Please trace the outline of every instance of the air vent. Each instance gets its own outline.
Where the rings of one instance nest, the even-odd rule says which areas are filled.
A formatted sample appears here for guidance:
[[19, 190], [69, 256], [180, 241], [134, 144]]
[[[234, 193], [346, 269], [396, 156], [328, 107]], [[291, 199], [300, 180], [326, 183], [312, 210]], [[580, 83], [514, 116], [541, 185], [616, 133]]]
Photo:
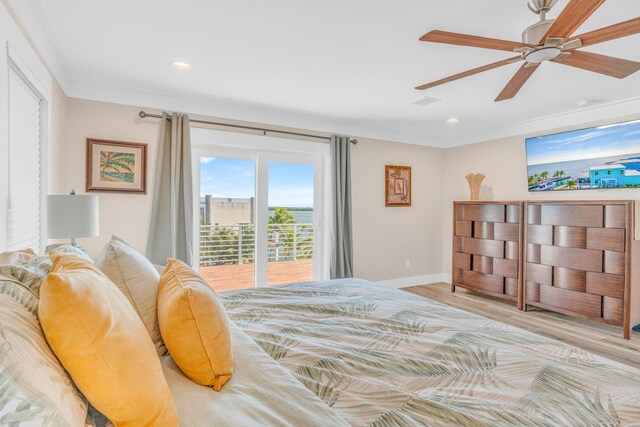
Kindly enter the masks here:
[[578, 107], [581, 108], [586, 108], [607, 102], [603, 99], [586, 99], [578, 102]]
[[424, 106], [439, 102], [442, 101], [439, 99], [426, 96], [412, 103], [413, 105], [417, 105]]

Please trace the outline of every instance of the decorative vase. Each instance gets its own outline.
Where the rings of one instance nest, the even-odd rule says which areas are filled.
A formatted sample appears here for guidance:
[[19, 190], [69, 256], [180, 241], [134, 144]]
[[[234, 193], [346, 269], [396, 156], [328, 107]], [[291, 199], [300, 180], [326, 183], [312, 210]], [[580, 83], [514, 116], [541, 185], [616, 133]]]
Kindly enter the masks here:
[[482, 182], [486, 176], [480, 173], [466, 174], [466, 178], [469, 184], [471, 195], [471, 201], [475, 201], [479, 200], [479, 195]]

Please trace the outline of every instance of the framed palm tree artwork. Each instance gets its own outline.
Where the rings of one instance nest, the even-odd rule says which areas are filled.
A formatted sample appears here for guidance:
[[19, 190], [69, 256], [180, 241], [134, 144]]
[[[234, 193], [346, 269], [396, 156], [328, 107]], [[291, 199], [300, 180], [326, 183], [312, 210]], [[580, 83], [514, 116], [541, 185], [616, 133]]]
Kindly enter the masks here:
[[86, 150], [86, 192], [106, 192], [139, 193], [146, 194], [147, 168], [147, 144], [93, 139], [88, 138]]

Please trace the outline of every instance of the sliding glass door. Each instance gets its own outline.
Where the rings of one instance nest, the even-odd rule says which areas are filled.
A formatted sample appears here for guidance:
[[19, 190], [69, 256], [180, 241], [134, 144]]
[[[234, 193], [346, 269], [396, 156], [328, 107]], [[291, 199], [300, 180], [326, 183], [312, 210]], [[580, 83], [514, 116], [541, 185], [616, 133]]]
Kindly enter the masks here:
[[199, 183], [197, 190], [199, 231], [197, 236], [200, 274], [218, 291], [327, 279], [324, 219], [326, 215], [325, 209], [328, 148], [325, 144], [285, 141], [274, 138], [199, 130], [191, 130], [194, 141], [194, 181]]
[[255, 228], [256, 162], [253, 158], [231, 157], [222, 153], [222, 156], [211, 157], [202, 155], [199, 160], [200, 171], [199, 218], [199, 262], [201, 275], [218, 291], [255, 287]]

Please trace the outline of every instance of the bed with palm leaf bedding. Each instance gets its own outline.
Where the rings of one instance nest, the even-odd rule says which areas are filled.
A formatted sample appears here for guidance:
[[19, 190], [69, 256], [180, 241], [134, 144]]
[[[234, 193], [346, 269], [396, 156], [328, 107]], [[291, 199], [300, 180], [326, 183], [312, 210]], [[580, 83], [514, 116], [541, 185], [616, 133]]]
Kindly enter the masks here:
[[454, 425], [477, 426], [520, 425], [543, 426], [597, 426], [640, 425], [640, 371], [559, 342], [401, 291], [359, 280], [349, 279], [325, 282], [312, 282], [227, 292], [220, 294], [231, 320], [241, 328], [268, 354], [351, 425], [384, 426], [449, 426]]

